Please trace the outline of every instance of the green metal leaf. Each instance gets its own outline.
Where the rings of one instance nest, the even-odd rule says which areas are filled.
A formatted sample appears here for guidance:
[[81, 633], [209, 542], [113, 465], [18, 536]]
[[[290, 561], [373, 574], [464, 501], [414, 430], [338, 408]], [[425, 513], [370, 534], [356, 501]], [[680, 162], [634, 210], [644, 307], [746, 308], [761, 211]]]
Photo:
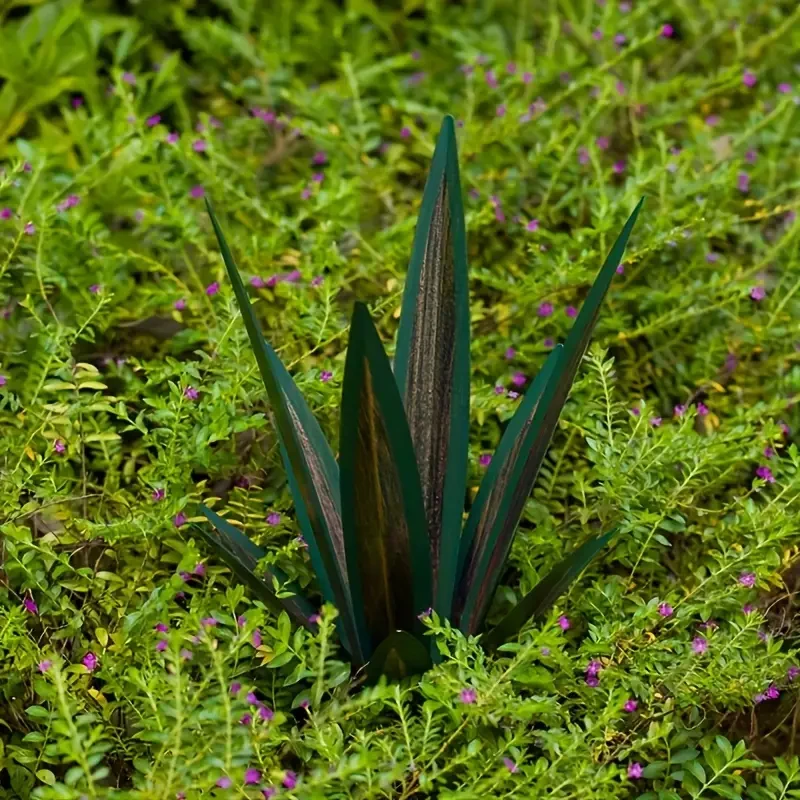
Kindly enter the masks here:
[[470, 326], [465, 224], [453, 117], [444, 117], [422, 201], [406, 283], [394, 365], [394, 372], [406, 411], [423, 489], [433, 570], [434, 607], [441, 616], [450, 617], [463, 512], [468, 456], [470, 379], [469, 372]]
[[366, 306], [357, 302], [353, 313], [344, 375], [341, 418], [340, 457], [343, 526], [350, 585], [358, 630], [362, 640], [370, 642], [369, 653], [394, 630], [419, 627], [417, 615], [431, 606], [430, 552], [425, 527], [425, 515], [420, 482], [412, 442], [400, 396], [384, 349]]
[[388, 636], [376, 649], [367, 667], [367, 682], [371, 684], [377, 683], [382, 675], [393, 681], [398, 681], [404, 678], [426, 672], [432, 665], [429, 653], [425, 645], [414, 635], [405, 631], [395, 631]]
[[510, 483], [516, 489], [503, 500], [499, 515], [502, 519], [503, 530], [493, 548], [482, 547], [480, 552], [474, 550], [465, 566], [471, 577], [466, 580], [461, 578], [462, 593], [467, 593], [458, 618], [460, 629], [466, 633], [478, 633], [498, 582], [527, 498], [534, 484], [578, 368], [585, 352], [598, 317], [600, 306], [608, 290], [643, 202], [643, 197], [633, 211], [607, 257], [565, 342], [550, 380], [546, 384], [530, 425], [529, 442], [523, 450], [523, 457], [517, 460]]
[[[278, 567], [273, 567], [269, 570], [258, 569], [258, 563], [267, 554], [247, 536], [226, 520], [206, 506], [201, 504], [200, 509], [217, 531], [209, 530], [199, 525], [193, 525], [192, 529], [198, 532], [222, 558], [238, 579], [247, 585], [256, 593], [257, 597], [275, 610], [285, 609], [294, 621], [311, 629], [317, 628], [309, 619], [315, 612], [313, 607], [301, 596], [298, 588], [289, 582], [285, 574]], [[291, 594], [291, 597], [278, 597], [275, 592], [274, 579]]]
[[459, 562], [459, 584], [456, 600], [456, 621], [464, 632], [476, 633], [487, 610], [506, 560], [519, 517], [512, 518], [508, 510], [516, 496], [524, 503], [532, 490], [532, 481], [524, 481], [519, 467], [524, 461], [536, 438], [533, 422], [544, 392], [563, 354], [563, 347], [557, 344], [525, 394], [517, 410], [506, 428], [480, 487], [466, 523]]
[[574, 580], [616, 533], [615, 529], [585, 543], [563, 560], [518, 603], [484, 639], [484, 645], [489, 649], [495, 648], [515, 635], [530, 618], [540, 616], [548, 611], [553, 604], [569, 587]]
[[325, 599], [335, 605], [339, 611], [337, 622], [344, 645], [356, 663], [363, 663], [365, 655], [356, 635], [346, 570], [338, 487], [338, 472], [332, 452], [308, 407], [274, 351], [263, 337], [245, 287], [210, 202], [206, 199], [207, 208], [270, 402], [281, 444], [281, 451], [297, 510], [298, 518], [309, 548], [309, 554]]

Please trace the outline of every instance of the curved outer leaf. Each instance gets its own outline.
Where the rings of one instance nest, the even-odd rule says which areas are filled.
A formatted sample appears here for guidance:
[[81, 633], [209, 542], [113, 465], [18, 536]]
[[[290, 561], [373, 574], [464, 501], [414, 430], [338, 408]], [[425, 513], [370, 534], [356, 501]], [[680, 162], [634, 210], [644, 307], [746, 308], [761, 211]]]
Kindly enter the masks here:
[[356, 663], [363, 663], [365, 655], [356, 635], [345, 561], [338, 487], [338, 471], [330, 447], [302, 397], [274, 351], [263, 337], [248, 295], [210, 202], [206, 200], [207, 208], [262, 377], [270, 402], [281, 444], [281, 451], [300, 523], [309, 547], [309, 554], [325, 599], [335, 605], [339, 611], [337, 622], [344, 645]]
[[391, 680], [398, 681], [404, 678], [422, 673], [431, 668], [432, 664], [429, 652], [424, 644], [414, 635], [405, 631], [397, 631], [390, 634], [376, 649], [367, 667], [367, 679], [369, 683], [377, 683], [382, 674]]
[[420, 480], [408, 425], [389, 362], [366, 306], [357, 302], [353, 313], [344, 376], [341, 419], [340, 458], [343, 524], [350, 584], [359, 635], [370, 642], [369, 653], [394, 630], [418, 627], [417, 615], [431, 605], [430, 558]]
[[465, 566], [470, 578], [461, 581], [466, 597], [459, 619], [459, 625], [463, 632], [474, 633], [479, 631], [498, 582], [528, 495], [532, 488], [566, 400], [577, 370], [585, 352], [598, 317], [600, 306], [608, 290], [643, 202], [642, 198], [628, 219], [607, 257], [567, 338], [557, 366], [545, 387], [543, 395], [536, 408], [530, 428], [529, 442], [523, 449], [524, 457], [517, 460], [507, 497], [503, 499], [501, 531], [492, 546], [472, 551], [476, 562], [469, 559]]
[[[226, 520], [204, 505], [199, 508], [217, 531], [216, 535], [199, 525], [192, 526], [216, 551], [238, 578], [256, 592], [257, 597], [276, 610], [284, 608], [295, 622], [313, 630], [317, 627], [309, 620], [315, 612], [312, 606], [301, 596], [298, 588], [289, 582], [285, 574], [278, 567], [273, 567], [268, 570], [258, 570], [258, 563], [267, 554], [247, 536]], [[292, 596], [277, 596], [274, 584], [276, 579], [285, 592], [291, 592]]]
[[396, 380], [404, 402], [423, 488], [433, 571], [434, 607], [441, 616], [450, 617], [462, 523], [467, 470], [469, 426], [469, 347], [470, 327], [465, 225], [453, 117], [443, 119], [423, 197], [405, 288], [394, 366]]
[[615, 529], [603, 535], [590, 540], [581, 546], [562, 561], [519, 602], [484, 639], [484, 645], [492, 650], [515, 635], [531, 617], [540, 616], [548, 610], [560, 595], [564, 593], [572, 582], [618, 531]]
[[563, 347], [559, 344], [554, 349], [537, 375], [507, 427], [489, 466], [469, 515], [463, 538], [459, 564], [460, 581], [456, 601], [456, 618], [463, 631], [476, 632], [493, 594], [496, 582], [504, 566], [518, 519], [510, 517], [508, 510], [514, 497], [520, 497], [524, 503], [530, 493], [532, 485], [522, 480], [521, 466], [536, 437], [536, 432], [532, 424], [546, 387], [562, 357]]

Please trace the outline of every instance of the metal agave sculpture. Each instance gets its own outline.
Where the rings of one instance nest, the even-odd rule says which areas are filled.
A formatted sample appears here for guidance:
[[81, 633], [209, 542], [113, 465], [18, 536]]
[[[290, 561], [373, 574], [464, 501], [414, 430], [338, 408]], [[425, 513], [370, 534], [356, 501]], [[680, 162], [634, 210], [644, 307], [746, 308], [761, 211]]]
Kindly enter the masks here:
[[[421, 637], [424, 627], [418, 616], [429, 608], [467, 634], [481, 633], [519, 522], [601, 307], [643, 201], [637, 205], [612, 248], [564, 344], [554, 348], [508, 424], [464, 524], [470, 401], [470, 334], [466, 237], [453, 117], [447, 115], [442, 123], [423, 197], [404, 294], [393, 369], [365, 304], [354, 304], [343, 383], [338, 461], [294, 382], [262, 334], [246, 290], [210, 203], [208, 210], [265, 386], [298, 518], [324, 599], [337, 607], [340, 639], [355, 666], [369, 664], [370, 674], [399, 676], [425, 670], [437, 654]], [[314, 610], [277, 568], [266, 573], [257, 566], [265, 554], [248, 537], [206, 506], [201, 509], [216, 531], [198, 528], [237, 575], [265, 601], [282, 606], [297, 623], [314, 629]], [[585, 542], [561, 562], [482, 638], [492, 648], [514, 635], [528, 619], [546, 611], [613, 535], [611, 531]]]

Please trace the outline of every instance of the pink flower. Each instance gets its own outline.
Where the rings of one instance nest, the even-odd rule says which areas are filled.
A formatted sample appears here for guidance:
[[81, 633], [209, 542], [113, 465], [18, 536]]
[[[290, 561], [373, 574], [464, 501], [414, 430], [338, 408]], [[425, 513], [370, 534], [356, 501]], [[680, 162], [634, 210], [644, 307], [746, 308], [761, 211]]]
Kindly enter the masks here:
[[506, 65], [506, 69], [509, 74], [515, 74], [517, 70], [517, 66], [514, 62], [510, 62]]
[[220, 288], [219, 282], [215, 281], [206, 287], [205, 293], [209, 296], [214, 296], [219, 292]]
[[511, 390], [509, 390], [507, 394], [508, 398], [513, 400], [517, 399], [519, 397], [519, 393], [515, 391]]
[[745, 604], [742, 608], [742, 612], [746, 615], [753, 613], [756, 609], [756, 608], [753, 604], [747, 603], [749, 604]]
[[612, 169], [615, 174], [621, 174], [625, 169], [626, 165], [626, 161], [623, 159], [617, 161], [613, 164]]
[[332, 377], [332, 372], [327, 370], [322, 370], [320, 373], [320, 378], [321, 382], [329, 382]]
[[578, 310], [574, 306], [570, 305], [566, 307], [565, 312], [568, 317], [573, 318], [577, 316]]
[[787, 94], [791, 92], [792, 88], [790, 84], [785, 82], [781, 82], [777, 87], [778, 91], [782, 94]]
[[290, 789], [290, 790], [296, 788], [298, 780], [296, 774], [292, 771], [287, 771], [284, 777], [282, 782], [285, 788]]
[[709, 411], [708, 407], [704, 404], [702, 402], [698, 402], [696, 406], [696, 411], [698, 416], [704, 417], [704, 416], [708, 415]]
[[496, 111], [496, 116], [499, 117], [504, 117], [506, 113], [506, 106], [503, 104], [501, 104], [497, 106]]
[[168, 642], [166, 639], [162, 639], [157, 642], [156, 647], [157, 652], [162, 652], [166, 650], [168, 646]]
[[174, 144], [178, 142], [179, 138], [179, 134], [176, 132], [169, 132], [165, 138], [165, 141], [169, 144]]
[[630, 779], [636, 780], [641, 778], [643, 773], [643, 769], [640, 763], [636, 762], [632, 762], [628, 767], [627, 774]]
[[624, 266], [625, 265], [621, 264], [617, 266], [616, 271], [615, 269], [616, 274], [623, 274], [624, 272]]
[[626, 39], [625, 34], [619, 33], [614, 36], [614, 42], [617, 46], [621, 46], [625, 43]]
[[460, 693], [460, 701], [465, 704], [472, 704], [476, 701], [477, 697], [477, 691], [473, 688], [464, 688]]
[[207, 151], [207, 142], [204, 140], [195, 140], [192, 145], [192, 148], [194, 151], [199, 153]]
[[189, 386], [184, 389], [183, 395], [188, 399], [193, 401], [198, 399], [199, 394], [197, 389], [191, 386]]
[[28, 222], [24, 227], [24, 233], [27, 235], [31, 235], [35, 234], [36, 230], [35, 226], [32, 222]]
[[160, 115], [156, 114], [151, 116], [146, 119], [146, 124], [149, 128], [157, 125], [160, 123], [161, 119]]
[[682, 404], [678, 404], [674, 406], [673, 413], [673, 417], [682, 417], [686, 410], [686, 405]]
[[181, 311], [186, 308], [187, 304], [185, 299], [177, 299], [173, 305], [174, 309]]
[[281, 515], [276, 512], [271, 512], [267, 517], [268, 524], [274, 526], [279, 524], [281, 520]]
[[587, 675], [585, 678], [586, 685], [592, 688], [596, 688], [599, 684], [599, 678], [595, 675]]
[[246, 770], [244, 777], [244, 785], [251, 785], [259, 783], [261, 776], [260, 771], [254, 768], [250, 768]]
[[667, 23], [662, 26], [661, 33], [660, 35], [664, 38], [670, 38], [674, 35], [674, 30], [673, 26]]
[[775, 455], [775, 452], [773, 448], [769, 446], [768, 446], [764, 448], [763, 454], [765, 458], [770, 459]]
[[507, 770], [512, 774], [518, 772], [518, 767], [516, 763], [508, 757], [503, 757], [503, 763]]
[[756, 581], [756, 575], [751, 572], [743, 572], [739, 577], [738, 581], [743, 587], [751, 588], [755, 585]]
[[766, 294], [764, 287], [760, 286], [756, 286], [751, 289], [749, 294], [750, 298], [758, 302], [759, 301], [763, 300]]
[[528, 84], [532, 82], [533, 78], [533, 74], [527, 71], [523, 73], [522, 77], [523, 83]]
[[537, 312], [540, 317], [548, 317], [552, 315], [553, 311], [553, 305], [547, 301], [541, 303], [539, 307]]
[[316, 287], [320, 286], [323, 282], [324, 279], [322, 275], [319, 275], [314, 277], [311, 281], [311, 286]]
[[216, 782], [216, 786], [222, 789], [229, 789], [232, 785], [232, 781], [230, 777], [226, 776], [221, 776]]
[[38, 607], [37, 605], [31, 596], [26, 596], [23, 601], [23, 606], [26, 611], [34, 615], [38, 615]]
[[501, 385], [496, 385], [494, 388], [494, 394], [497, 395], [502, 395], [506, 392], [505, 391], [504, 387]]
[[694, 653], [699, 655], [703, 654], [707, 652], [708, 646], [707, 640], [703, 637], [698, 636], [693, 639], [691, 643], [691, 646]]
[[516, 356], [516, 352], [514, 348], [512, 347], [508, 347], [504, 353], [504, 357], [508, 360], [512, 360]]
[[262, 721], [267, 722], [271, 721], [274, 716], [274, 712], [269, 708], [262, 704], [260, 704], [258, 710], [259, 717]]
[[202, 562], [198, 562], [193, 569], [192, 574], [196, 576], [203, 577], [205, 574], [206, 569], [204, 564]]
[[796, 666], [790, 666], [787, 671], [787, 678], [789, 682], [793, 682], [800, 674], [800, 667]]
[[662, 419], [659, 415], [654, 417], [650, 418], [650, 425], [653, 427], [659, 427], [662, 423]]
[[201, 619], [201, 626], [205, 628], [215, 627], [218, 625], [218, 621], [213, 617], [209, 617]]
[[571, 623], [567, 616], [563, 615], [558, 618], [558, 624], [562, 630], [566, 631], [571, 627]]
[[492, 459], [492, 455], [488, 453], [482, 453], [479, 458], [479, 464], [483, 467], [488, 467]]
[[578, 160], [579, 164], [584, 165], [589, 163], [590, 159], [590, 155], [588, 149], [585, 147], [580, 147], [578, 150]]
[[745, 154], [745, 160], [749, 163], [755, 163], [757, 159], [757, 152], [753, 148], [749, 148]]
[[717, 114], [712, 114], [705, 117], [705, 122], [708, 127], [714, 127], [721, 122], [721, 117]]
[[671, 616], [674, 612], [673, 608], [669, 603], [663, 602], [658, 607], [658, 612], [661, 616], [666, 618]]
[[737, 187], [740, 192], [747, 193], [749, 190], [749, 185], [750, 179], [748, 174], [744, 172], [740, 172], [737, 177]]
[[122, 75], [122, 80], [130, 85], [136, 85], [136, 78], [134, 74], [126, 71]]
[[173, 523], [176, 528], [182, 527], [186, 522], [187, 518], [184, 512], [180, 512], [173, 518]]
[[205, 195], [204, 188], [200, 185], [196, 185], [191, 188], [190, 192], [190, 196], [195, 199], [201, 198]]
[[743, 84], [748, 88], [752, 88], [757, 82], [757, 76], [752, 70], [746, 69], [743, 74], [742, 79]]
[[312, 160], [312, 165], [324, 165], [327, 161], [327, 154], [323, 151], [318, 151], [313, 154]]
[[603, 32], [599, 29], [595, 29], [592, 33], [592, 38], [597, 41], [598, 41], [602, 40], [603, 36]]
[[759, 466], [756, 470], [756, 476], [761, 479], [769, 483], [775, 483], [775, 478], [768, 466]]
[[76, 109], [80, 107], [84, 104], [84, 98], [81, 96], [76, 96], [72, 98], [71, 103], [72, 107]]
[[623, 709], [625, 712], [632, 713], [636, 711], [638, 707], [638, 701], [632, 698], [626, 701], [623, 706]]
[[485, 79], [487, 84], [490, 88], [497, 88], [498, 84], [498, 81], [493, 71], [491, 70], [487, 70], [485, 75]]
[[530, 219], [526, 224], [526, 230], [529, 232], [533, 232], [537, 231], [539, 227], [539, 223], [538, 219]]
[[602, 668], [602, 663], [596, 660], [593, 660], [588, 663], [585, 671], [587, 676], [597, 676]]
[[512, 378], [512, 383], [516, 386], [523, 386], [527, 380], [525, 375], [520, 372], [515, 372]]
[[64, 444], [59, 438], [54, 441], [53, 447], [54, 451], [59, 454], [65, 452], [66, 448]]
[[409, 138], [411, 134], [411, 132], [409, 128], [404, 126], [401, 130], [399, 135], [403, 138]]
[[180, 658], [184, 661], [188, 661], [193, 659], [193, 652], [185, 648], [180, 651]]
[[607, 150], [610, 145], [610, 141], [609, 137], [601, 136], [596, 139], [595, 143], [598, 148], [599, 149], [604, 151]]
[[154, 630], [161, 633], [166, 633], [169, 629], [167, 624], [160, 622], [154, 626]]
[[257, 629], [253, 631], [252, 638], [252, 646], [257, 649], [261, 646], [262, 642], [262, 637], [260, 631]]
[[47, 672], [52, 666], [53, 661], [46, 659], [37, 664], [37, 669], [43, 674]]
[[7, 207], [3, 207], [5, 208], [0, 209], [0, 219], [6, 220], [9, 219], [14, 215], [11, 209]]
[[162, 488], [157, 488], [153, 491], [151, 496], [153, 500], [157, 502], [165, 498], [165, 490]]
[[90, 672], [94, 671], [98, 665], [98, 658], [93, 652], [89, 652], [83, 657], [82, 662], [83, 666]]

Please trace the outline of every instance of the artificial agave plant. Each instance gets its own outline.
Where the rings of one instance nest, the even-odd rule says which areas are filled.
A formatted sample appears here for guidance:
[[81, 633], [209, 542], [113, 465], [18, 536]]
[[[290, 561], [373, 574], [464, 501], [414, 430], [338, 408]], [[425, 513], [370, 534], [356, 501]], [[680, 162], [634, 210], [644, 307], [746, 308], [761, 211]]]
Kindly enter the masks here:
[[[465, 227], [453, 118], [444, 119], [424, 193], [405, 290], [393, 369], [366, 306], [356, 302], [352, 317], [343, 383], [338, 460], [287, 370], [262, 335], [245, 288], [213, 210], [207, 207], [267, 392], [298, 517], [324, 599], [337, 606], [340, 638], [355, 665], [370, 664], [370, 673], [401, 675], [424, 670], [430, 664], [431, 649], [422, 642], [420, 615], [430, 608], [468, 634], [480, 633], [509, 552], [516, 529], [613, 276], [641, 206], [640, 201], [613, 246], [564, 344], [556, 347], [526, 393], [504, 433], [464, 525], [469, 423], [469, 317]], [[230, 567], [266, 601], [281, 604], [297, 622], [312, 628], [314, 611], [277, 570], [267, 573], [257, 567], [264, 554], [250, 539], [209, 508], [202, 511], [217, 531], [201, 529]], [[515, 634], [528, 619], [546, 611], [612, 536], [610, 531], [576, 548], [482, 638], [488, 646], [496, 646]]]

